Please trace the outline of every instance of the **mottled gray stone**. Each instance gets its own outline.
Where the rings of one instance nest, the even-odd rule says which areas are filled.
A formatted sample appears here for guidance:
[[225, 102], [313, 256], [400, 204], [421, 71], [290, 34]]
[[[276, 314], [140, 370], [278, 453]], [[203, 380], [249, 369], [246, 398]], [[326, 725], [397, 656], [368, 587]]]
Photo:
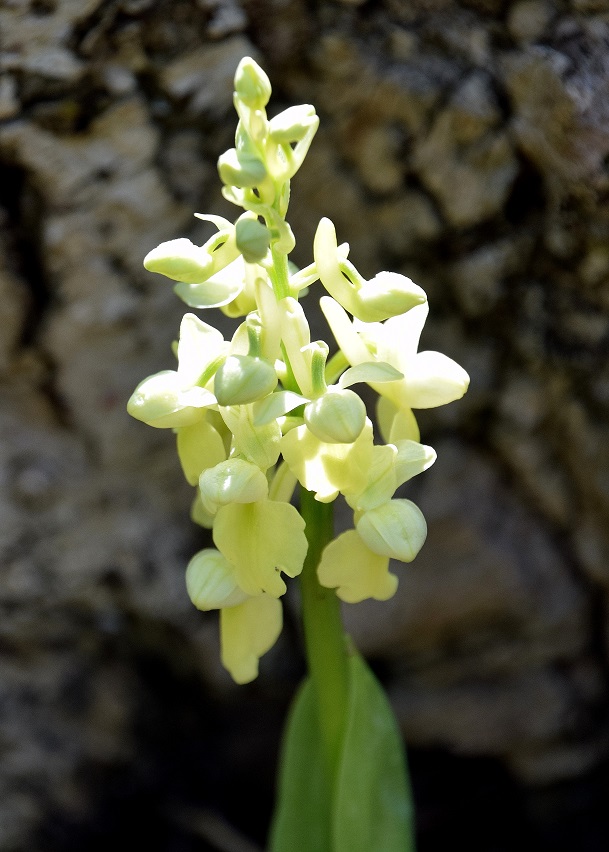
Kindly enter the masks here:
[[428, 135], [420, 139], [414, 149], [414, 167], [424, 183], [437, 199], [449, 223], [457, 227], [467, 227], [481, 222], [497, 213], [502, 209], [517, 172], [517, 164], [507, 136], [503, 131], [494, 129], [499, 116], [484, 80], [474, 77], [456, 91], [448, 106], [438, 114]]
[[232, 104], [233, 79], [235, 69], [241, 58], [249, 55], [260, 58], [256, 50], [249, 40], [242, 36], [238, 35], [217, 43], [205, 45], [186, 55], [180, 57], [164, 68], [161, 77], [161, 84], [170, 96], [179, 100], [186, 100], [190, 111], [196, 113], [214, 111], [228, 112]]
[[[606, 754], [607, 642], [602, 607], [607, 587], [609, 496], [609, 327], [608, 37], [603, 0], [573, 0], [569, 8], [539, 0], [505, 4], [489, 0], [311, 4], [298, 0], [171, 0], [6, 2], [0, 8], [0, 203], [3, 213], [0, 285], [0, 643], [0, 740], [0, 847], [7, 852], [37, 851], [35, 829], [59, 813], [74, 827], [92, 816], [100, 791], [85, 780], [142, 760], [141, 720], [148, 717], [136, 663], [142, 656], [170, 672], [153, 706], [191, 678], [214, 708], [257, 695], [267, 711], [285, 705], [300, 662], [290, 629], [263, 663], [262, 681], [249, 692], [234, 687], [218, 661], [217, 619], [192, 610], [182, 577], [189, 557], [210, 539], [187, 518], [193, 492], [182, 480], [171, 432], [148, 428], [126, 416], [126, 400], [142, 377], [176, 364], [170, 347], [185, 307], [173, 297], [170, 283], [141, 269], [142, 257], [160, 241], [183, 235], [201, 243], [209, 232], [191, 217], [195, 210], [235, 217], [239, 211], [219, 199], [215, 159], [233, 141], [232, 74], [242, 54], [258, 56], [276, 89], [270, 112], [301, 101], [316, 104], [322, 124], [304, 166], [293, 181], [290, 217], [298, 242], [293, 258], [303, 266], [312, 260], [312, 238], [320, 216], [329, 215], [365, 277], [390, 268], [411, 276], [428, 290], [431, 310], [421, 347], [444, 351], [466, 367], [473, 382], [459, 403], [418, 413], [424, 439], [439, 450], [437, 465], [403, 490], [423, 507], [429, 522], [429, 539], [414, 564], [396, 566], [401, 585], [393, 601], [349, 607], [348, 624], [360, 648], [379, 659], [404, 730], [413, 743], [499, 758], [526, 785], [584, 776]], [[223, 760], [231, 764], [254, 747], [239, 723]], [[328, 335], [323, 319], [315, 314], [314, 337]], [[322, 291], [315, 283], [307, 302], [314, 305]], [[298, 611], [293, 588], [288, 609]]]
[[540, 169], [555, 192], [564, 184], [599, 176], [603, 161], [609, 152], [608, 105], [609, 86], [607, 72], [609, 61], [607, 46], [609, 34], [605, 24], [596, 29], [575, 29], [566, 36], [563, 46], [560, 42], [556, 47], [534, 46], [505, 58], [505, 81], [514, 109], [512, 127], [519, 144]]

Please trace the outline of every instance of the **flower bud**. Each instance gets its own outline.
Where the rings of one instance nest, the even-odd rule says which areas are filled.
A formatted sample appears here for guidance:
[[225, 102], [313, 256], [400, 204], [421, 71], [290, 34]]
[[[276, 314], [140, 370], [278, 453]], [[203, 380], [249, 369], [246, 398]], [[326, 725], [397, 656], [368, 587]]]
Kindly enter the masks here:
[[247, 187], [254, 187], [263, 182], [267, 174], [265, 165], [256, 155], [245, 151], [237, 151], [233, 147], [221, 155], [218, 161], [218, 170], [220, 178], [225, 185], [242, 188]]
[[365, 322], [379, 322], [404, 313], [417, 305], [423, 304], [428, 300], [424, 290], [405, 276], [391, 272], [380, 272], [372, 279], [364, 284], [358, 291], [357, 295], [358, 309], [353, 313], [357, 318]]
[[331, 388], [322, 396], [306, 405], [304, 411], [304, 419], [308, 428], [319, 440], [329, 443], [352, 443], [360, 436], [366, 421], [366, 409], [364, 403], [357, 394], [350, 390], [335, 388]]
[[239, 219], [236, 224], [236, 244], [244, 259], [248, 263], [259, 263], [267, 254], [270, 244], [271, 235], [267, 227], [256, 219], [243, 217]]
[[269, 101], [272, 92], [270, 80], [262, 68], [250, 57], [244, 57], [240, 62], [235, 73], [234, 86], [237, 97], [246, 105], [252, 109], [263, 109]]
[[278, 382], [277, 376], [273, 366], [265, 360], [247, 355], [233, 355], [228, 357], [216, 373], [214, 379], [214, 388], [217, 401], [222, 406], [242, 405], [253, 402], [266, 396], [273, 391]]
[[319, 119], [313, 106], [308, 104], [304, 104], [287, 108], [269, 122], [269, 131], [274, 141], [280, 144], [288, 144], [300, 141], [314, 128], [316, 129], [319, 123]]
[[213, 261], [209, 254], [202, 248], [193, 244], [189, 239], [181, 238], [162, 243], [147, 254], [144, 260], [144, 267], [149, 271], [162, 274], [173, 280], [190, 284], [201, 282], [207, 278], [212, 268]]
[[404, 499], [391, 500], [376, 508], [363, 512], [358, 519], [356, 515], [356, 527], [357, 531], [368, 547], [375, 553], [409, 563], [416, 557], [426, 538], [427, 530], [425, 519], [420, 509], [411, 501]]
[[255, 465], [242, 459], [234, 458], [222, 462], [211, 468], [204, 471], [199, 478], [199, 487], [203, 505], [210, 513], [215, 513], [220, 506], [232, 503], [250, 503], [265, 499], [268, 494], [268, 482], [264, 473]]
[[234, 606], [246, 600], [248, 596], [240, 589], [236, 580], [234, 568], [219, 551], [209, 548], [201, 551], [192, 558], [186, 569], [186, 586], [188, 594], [192, 602], [198, 609], [206, 611], [227, 606]]
[[205, 407], [215, 403], [215, 397], [208, 390], [197, 386], [185, 388], [177, 372], [168, 370], [160, 372], [143, 380], [136, 388], [127, 405], [127, 411], [133, 417], [157, 428], [174, 428], [192, 425], [203, 417]]

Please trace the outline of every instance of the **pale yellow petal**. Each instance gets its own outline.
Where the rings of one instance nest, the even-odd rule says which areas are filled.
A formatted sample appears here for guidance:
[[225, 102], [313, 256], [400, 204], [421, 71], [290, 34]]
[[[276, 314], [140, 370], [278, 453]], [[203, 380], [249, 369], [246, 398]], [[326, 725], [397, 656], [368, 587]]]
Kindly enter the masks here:
[[435, 461], [437, 456], [435, 450], [431, 447], [412, 440], [396, 440], [397, 454], [395, 470], [397, 486], [401, 485], [415, 476], [428, 469]]
[[280, 451], [281, 429], [279, 424], [275, 421], [259, 426], [254, 425], [254, 405], [239, 405], [239, 406], [220, 407], [221, 414], [229, 430], [233, 433], [234, 445], [236, 453], [242, 455], [249, 461], [258, 466], [262, 470], [266, 470], [277, 462]]
[[183, 318], [180, 327], [180, 334], [177, 352], [179, 365], [178, 372], [184, 385], [195, 385], [209, 364], [221, 355], [228, 351], [228, 345], [224, 340], [222, 333], [212, 326], [204, 322], [193, 314], [187, 313]]
[[379, 360], [387, 361], [397, 369], [403, 372], [412, 359], [416, 356], [421, 334], [429, 312], [429, 305], [426, 301], [424, 304], [418, 305], [402, 315], [387, 320], [383, 325], [382, 332], [378, 334], [377, 343], [377, 356]]
[[404, 381], [408, 403], [411, 408], [422, 409], [440, 406], [461, 398], [467, 390], [469, 385], [469, 377], [466, 371], [453, 360], [439, 352], [427, 351], [417, 354], [403, 371], [405, 375]]
[[396, 477], [396, 463], [398, 452], [395, 446], [390, 444], [373, 446], [371, 460], [367, 470], [367, 481], [364, 489], [357, 492], [345, 491], [345, 496], [348, 503], [353, 509], [363, 511], [372, 509], [389, 501], [393, 496], [398, 485]]
[[257, 677], [259, 660], [275, 643], [280, 634], [282, 626], [282, 609], [280, 601], [266, 595], [249, 598], [238, 606], [221, 609], [220, 616], [221, 658], [224, 667], [228, 670], [235, 682], [242, 684], [250, 682]]
[[324, 287], [334, 299], [352, 313], [355, 306], [356, 289], [353, 285], [343, 274], [340, 267], [336, 233], [334, 225], [328, 218], [324, 217], [320, 221], [314, 239], [313, 252], [318, 274]]
[[399, 410], [394, 417], [391, 426], [389, 434], [389, 442], [396, 444], [402, 440], [410, 440], [418, 442], [420, 439], [420, 431], [414, 414], [410, 408], [405, 408]]
[[367, 471], [372, 451], [372, 428], [369, 420], [361, 435], [354, 443], [348, 444], [326, 443], [321, 441], [304, 425], [291, 430], [282, 437], [281, 444], [281, 451], [286, 462], [303, 487], [315, 493], [316, 499], [321, 502], [331, 502], [342, 491], [358, 491], [365, 487], [367, 479]]
[[175, 371], [166, 370], [150, 376], [139, 383], [128, 402], [127, 411], [133, 417], [155, 428], [175, 428], [191, 425], [204, 418], [206, 406], [215, 404], [215, 397], [206, 389], [199, 387], [185, 387], [179, 374]]
[[205, 420], [203, 420], [190, 426], [182, 427], [177, 430], [177, 450], [184, 474], [189, 484], [196, 485], [202, 472], [207, 469], [215, 466], [226, 458], [226, 454], [222, 438], [213, 426]]
[[[321, 297], [320, 305], [338, 345], [351, 365], [355, 366], [372, 360], [371, 353], [359, 336], [346, 312], [337, 301], [330, 297]], [[391, 362], [393, 366], [397, 366]]]
[[389, 559], [370, 550], [355, 530], [349, 530], [339, 536], [327, 545], [323, 552], [318, 569], [319, 583], [328, 588], [335, 588], [339, 598], [348, 603], [356, 603], [368, 598], [387, 600], [395, 593], [398, 583], [397, 577], [389, 572]]
[[212, 529], [214, 520], [214, 515], [208, 512], [206, 508], [203, 505], [200, 494], [199, 489], [197, 489], [195, 497], [191, 506], [190, 517], [193, 522], [207, 529]]
[[215, 545], [235, 567], [239, 586], [251, 596], [265, 592], [278, 598], [287, 590], [280, 571], [292, 577], [301, 572], [308, 545], [304, 532], [304, 521], [294, 507], [286, 503], [266, 500], [255, 503], [231, 504], [219, 508], [214, 522], [213, 535]]
[[297, 484], [297, 479], [285, 462], [281, 462], [277, 467], [271, 480], [269, 487], [269, 499], [277, 501], [290, 502]]

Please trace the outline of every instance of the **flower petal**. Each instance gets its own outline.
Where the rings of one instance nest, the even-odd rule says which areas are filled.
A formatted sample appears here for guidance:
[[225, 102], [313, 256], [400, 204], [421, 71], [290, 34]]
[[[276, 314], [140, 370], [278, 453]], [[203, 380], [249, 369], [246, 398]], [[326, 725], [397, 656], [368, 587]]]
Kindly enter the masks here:
[[237, 684], [247, 683], [257, 678], [259, 658], [275, 644], [282, 628], [282, 609], [280, 601], [266, 595], [249, 598], [240, 605], [222, 609], [220, 615], [221, 659], [223, 664]]
[[285, 593], [287, 587], [280, 574], [281, 570], [293, 578], [301, 572], [308, 545], [304, 532], [305, 523], [295, 508], [287, 503], [265, 500], [256, 503], [230, 504], [219, 508], [214, 524], [213, 539], [217, 547], [235, 567], [238, 584], [247, 594], [255, 595], [265, 592], [276, 598]]
[[204, 407], [215, 404], [215, 398], [212, 393], [201, 387], [184, 387], [181, 377], [176, 371], [165, 370], [148, 377], [139, 383], [128, 402], [127, 411], [131, 416], [156, 428], [175, 428], [192, 425], [205, 417]]
[[383, 324], [382, 329], [377, 338], [377, 359], [387, 361], [402, 372], [417, 352], [422, 331], [429, 312], [429, 304], [426, 302], [413, 308], [404, 314], [389, 319]]
[[454, 361], [441, 353], [432, 351], [418, 353], [404, 370], [405, 378], [406, 397], [409, 407], [419, 409], [437, 407], [459, 399], [465, 394], [469, 385], [469, 377], [466, 371]]
[[368, 598], [387, 600], [395, 593], [398, 583], [397, 577], [389, 572], [389, 559], [370, 550], [355, 530], [348, 530], [329, 543], [324, 550], [318, 568], [318, 577], [321, 585], [328, 588], [335, 588], [339, 599], [349, 603], [356, 603]]
[[204, 419], [193, 425], [179, 428], [177, 432], [177, 450], [184, 474], [189, 484], [196, 485], [202, 472], [207, 469], [213, 467], [226, 459], [226, 454], [222, 438], [215, 428]]
[[243, 258], [239, 257], [230, 264], [202, 282], [189, 283], [181, 282], [174, 285], [174, 293], [190, 307], [201, 309], [224, 306], [237, 298], [245, 286]]
[[376, 407], [376, 414], [380, 433], [384, 441], [395, 444], [400, 440], [405, 439], [419, 441], [420, 435], [417, 422], [411, 410], [407, 409], [400, 411], [393, 401], [384, 396], [378, 396]]
[[413, 440], [418, 442], [420, 438], [420, 431], [414, 414], [410, 408], [406, 408], [398, 411], [395, 415], [391, 424], [389, 435], [389, 442], [396, 444], [401, 440]]
[[365, 488], [358, 492], [345, 492], [346, 500], [351, 507], [359, 511], [367, 511], [388, 502], [393, 496], [398, 485], [396, 477], [396, 461], [398, 454], [396, 447], [391, 444], [387, 445], [375, 445], [372, 450], [372, 457], [366, 470], [367, 476]]
[[437, 456], [435, 450], [431, 447], [424, 445], [412, 440], [400, 440], [396, 442], [397, 454], [395, 470], [396, 478], [398, 487], [415, 476], [429, 468], [435, 461]]
[[192, 313], [186, 313], [181, 321], [179, 342], [177, 351], [179, 364], [178, 373], [184, 386], [195, 385], [211, 363], [223, 355], [227, 354], [229, 344], [225, 342], [222, 333], [213, 327], [202, 321]]
[[396, 381], [404, 378], [403, 374], [386, 362], [371, 362], [363, 363], [348, 369], [339, 377], [338, 385], [342, 388], [347, 388], [356, 383], [362, 382], [371, 383], [378, 383]]
[[300, 395], [290, 391], [277, 391], [258, 401], [253, 405], [254, 417], [253, 423], [257, 426], [265, 425], [298, 407], [306, 403], [308, 399]]
[[297, 479], [285, 462], [281, 462], [276, 469], [269, 485], [269, 499], [282, 502], [290, 502], [297, 484]]
[[214, 518], [213, 514], [209, 513], [203, 505], [198, 488], [191, 506], [190, 515], [191, 520], [196, 524], [206, 529], [213, 529]]
[[343, 274], [340, 267], [337, 241], [335, 228], [330, 219], [324, 217], [319, 222], [314, 239], [313, 251], [315, 262], [320, 279], [327, 292], [340, 304], [352, 313], [355, 306], [356, 289]]
[[401, 315], [418, 305], [425, 303], [427, 299], [424, 290], [405, 276], [391, 272], [380, 272], [372, 279], [364, 283], [356, 295], [357, 307], [353, 314], [365, 322], [378, 322], [397, 315]]
[[303, 487], [315, 493], [315, 498], [321, 502], [332, 502], [341, 491], [358, 491], [365, 487], [367, 479], [367, 470], [372, 450], [372, 428], [369, 420], [367, 425], [355, 443], [327, 443], [321, 441], [304, 425], [295, 428], [286, 433], [281, 440], [281, 451], [286, 462]]
[[266, 470], [277, 462], [280, 451], [281, 429], [276, 420], [264, 425], [254, 425], [254, 406], [250, 404], [237, 406], [221, 407], [220, 412], [225, 423], [233, 435], [234, 446], [236, 453], [243, 456], [262, 470]]
[[371, 360], [371, 353], [359, 336], [346, 312], [337, 301], [329, 297], [321, 297], [320, 305], [338, 345], [351, 365], [356, 366]]

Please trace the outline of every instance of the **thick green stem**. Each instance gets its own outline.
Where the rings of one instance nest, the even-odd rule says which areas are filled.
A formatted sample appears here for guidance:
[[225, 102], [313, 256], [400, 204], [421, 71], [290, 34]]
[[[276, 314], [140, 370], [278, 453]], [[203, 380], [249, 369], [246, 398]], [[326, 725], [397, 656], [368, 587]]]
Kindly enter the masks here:
[[318, 583], [317, 568], [323, 548], [333, 537], [333, 505], [317, 502], [312, 493], [301, 489], [301, 512], [306, 524], [305, 530], [309, 546], [301, 578], [303, 617], [306, 648], [309, 669], [317, 697], [319, 720], [329, 780], [333, 782], [337, 771], [343, 735], [348, 692], [347, 646], [342, 624], [339, 601], [334, 590], [324, 588]]

